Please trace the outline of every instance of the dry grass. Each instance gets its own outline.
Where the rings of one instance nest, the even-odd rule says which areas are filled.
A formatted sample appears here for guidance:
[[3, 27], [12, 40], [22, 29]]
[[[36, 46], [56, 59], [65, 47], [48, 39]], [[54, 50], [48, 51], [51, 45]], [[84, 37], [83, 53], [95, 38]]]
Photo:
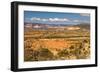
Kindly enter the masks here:
[[[70, 32], [68, 31], [64, 32], [66, 31], [60, 32], [55, 31], [53, 32], [45, 30], [47, 31], [42, 30], [44, 31], [33, 31], [32, 33], [32, 30], [29, 34], [29, 32], [25, 32], [25, 36], [24, 39], [25, 37], [24, 44], [25, 49], [24, 52], [25, 52], [24, 55], [24, 60], [27, 61], [41, 61], [45, 60], [43, 61], [50, 60], [63, 60], [78, 59], [85, 59], [90, 58], [90, 40], [89, 42], [90, 38], [88, 30], [87, 32], [82, 32], [82, 30], [80, 34], [80, 31], [72, 31], [74, 32], [70, 31]], [[82, 35], [83, 34], [85, 35]], [[75, 36], [72, 36], [73, 35]]]

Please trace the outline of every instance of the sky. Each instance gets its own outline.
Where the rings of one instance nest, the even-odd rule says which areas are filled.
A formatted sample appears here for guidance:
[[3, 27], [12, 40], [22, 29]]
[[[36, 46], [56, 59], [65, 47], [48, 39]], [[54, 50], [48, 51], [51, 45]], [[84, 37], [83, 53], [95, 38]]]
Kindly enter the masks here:
[[65, 25], [71, 24], [75, 24], [86, 23], [90, 23], [90, 14], [86, 13], [70, 13], [56, 12], [47, 12], [33, 11], [24, 11], [24, 22], [31, 23], [36, 23], [49, 24], [65, 24], [63, 25], [67, 24]]

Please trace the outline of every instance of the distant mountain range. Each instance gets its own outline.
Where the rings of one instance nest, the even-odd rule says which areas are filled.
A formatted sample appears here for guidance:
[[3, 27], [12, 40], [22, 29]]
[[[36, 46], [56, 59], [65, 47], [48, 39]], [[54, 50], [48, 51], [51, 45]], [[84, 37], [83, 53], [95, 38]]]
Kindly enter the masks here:
[[36, 23], [24, 23], [24, 25], [31, 24], [34, 26], [34, 25], [47, 26], [65, 26], [74, 25], [72, 24], [48, 24]]
[[90, 29], [90, 24], [83, 23], [81, 24], [73, 25], [73, 27], [78, 27], [86, 29]]
[[33, 28], [31, 29], [39, 28], [46, 29], [44, 28], [49, 28], [52, 27], [50, 28], [57, 27], [77, 27], [86, 29], [90, 29], [90, 24], [86, 23], [76, 24], [46, 24], [34, 23], [24, 23], [24, 27], [27, 28]]

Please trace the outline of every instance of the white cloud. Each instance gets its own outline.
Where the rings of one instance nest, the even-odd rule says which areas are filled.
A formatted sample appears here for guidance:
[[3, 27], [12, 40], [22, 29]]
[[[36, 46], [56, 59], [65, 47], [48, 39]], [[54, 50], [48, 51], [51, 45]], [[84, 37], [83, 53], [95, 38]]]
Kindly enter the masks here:
[[32, 20], [31, 21], [37, 20], [38, 21], [42, 20], [39, 18], [34, 17], [30, 19]]
[[73, 20], [73, 22], [80, 23], [89, 23], [89, 21], [85, 20]]
[[80, 22], [80, 20], [73, 20], [73, 22]]
[[80, 13], [81, 16], [90, 16], [90, 14], [88, 13]]
[[69, 21], [69, 19], [65, 18], [50, 18], [47, 20], [52, 22], [55, 21], [57, 22], [58, 21], [62, 22], [67, 21]]
[[69, 19], [65, 18], [40, 18], [35, 17], [31, 18], [31, 21], [41, 21], [46, 22], [44, 21], [55, 22], [60, 22], [71, 21]]
[[46, 21], [48, 21], [48, 19], [40, 19], [45, 22]]

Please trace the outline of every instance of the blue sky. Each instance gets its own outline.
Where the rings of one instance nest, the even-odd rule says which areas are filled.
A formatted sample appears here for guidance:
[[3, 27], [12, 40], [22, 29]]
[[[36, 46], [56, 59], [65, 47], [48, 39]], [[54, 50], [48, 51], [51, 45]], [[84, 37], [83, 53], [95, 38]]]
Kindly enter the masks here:
[[69, 13], [55, 12], [46, 12], [32, 11], [24, 11], [24, 22], [33, 23], [37, 23], [50, 24], [67, 24], [65, 25], [70, 24], [75, 24], [86, 23], [90, 23], [90, 14], [84, 13]]

